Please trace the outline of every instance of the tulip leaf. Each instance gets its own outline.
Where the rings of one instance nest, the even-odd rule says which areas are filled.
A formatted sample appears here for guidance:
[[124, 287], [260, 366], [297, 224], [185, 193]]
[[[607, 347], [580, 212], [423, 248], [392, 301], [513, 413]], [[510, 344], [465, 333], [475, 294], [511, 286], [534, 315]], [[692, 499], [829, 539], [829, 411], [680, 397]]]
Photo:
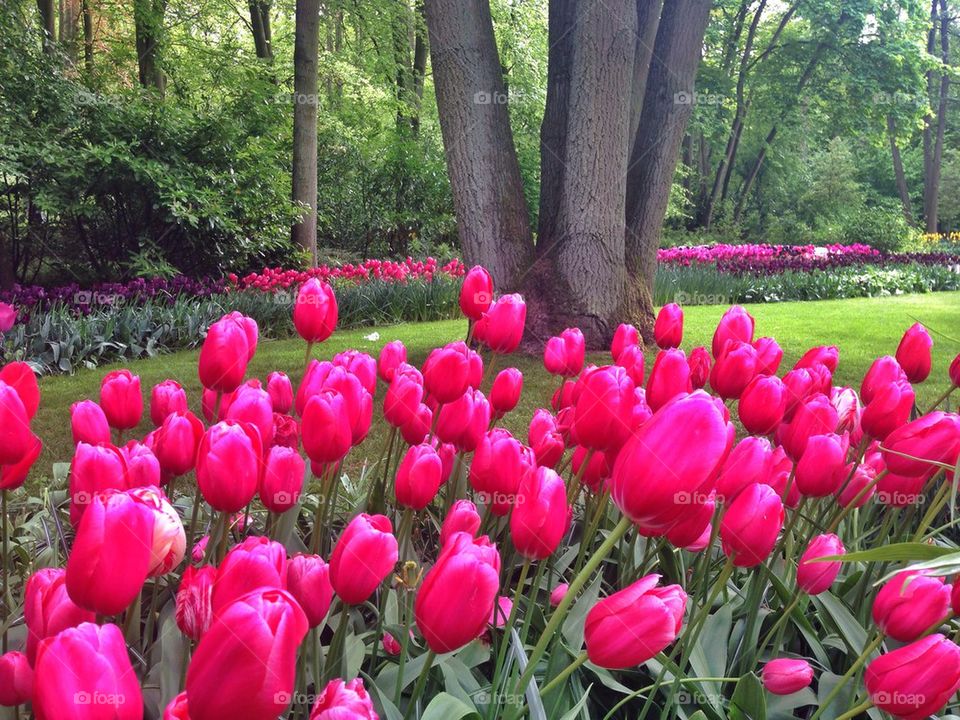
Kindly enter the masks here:
[[581, 712], [585, 705], [592, 687], [592, 684], [583, 692], [578, 702], [566, 713], [562, 716], [560, 720], [574, 720]]
[[576, 653], [583, 646], [584, 638], [584, 628], [586, 616], [591, 608], [595, 605], [598, 599], [602, 582], [602, 575], [598, 574], [593, 583], [577, 599], [569, 611], [563, 625], [562, 633], [570, 648]]
[[835, 595], [828, 591], [811, 598], [833, 621], [840, 635], [853, 657], [857, 656], [865, 646], [867, 641], [867, 631], [861, 626], [842, 602]]
[[795, 710], [801, 707], [817, 704], [817, 697], [810, 688], [804, 688], [803, 690], [782, 696], [773, 696], [768, 706], [768, 720], [792, 720], [796, 717]]
[[729, 720], [766, 720], [766, 701], [764, 689], [758, 677], [753, 672], [743, 675], [738, 681], [730, 702], [728, 713]]
[[466, 704], [461, 700], [445, 692], [441, 692], [432, 699], [421, 716], [421, 720], [462, 720], [466, 718], [480, 718], [479, 714], [475, 708]]
[[[690, 662], [697, 676], [705, 677], [723, 677], [726, 670], [728, 652], [727, 646], [732, 626], [733, 607], [731, 603], [727, 603], [705, 621], [698, 641], [691, 654]], [[722, 711], [723, 696], [717, 683], [703, 683], [701, 692], [710, 704], [718, 711]]]
[[[846, 683], [829, 705], [823, 708], [823, 720], [834, 720], [844, 711], [855, 704], [855, 699], [858, 688], [854, 683]], [[817, 704], [822, 707], [827, 697], [833, 690], [840, 680], [840, 676], [827, 672], [823, 672], [818, 679]]]
[[897, 562], [905, 561], [909, 562], [935, 560], [957, 552], [956, 548], [952, 548], [916, 542], [904, 542], [891, 544], [867, 550], [853, 552], [842, 555], [825, 556], [812, 560], [812, 562]]
[[879, 580], [877, 584], [884, 582], [897, 574], [901, 572], [924, 572], [927, 574], [938, 576], [947, 576], [960, 573], [960, 552], [954, 550], [949, 554], [923, 562], [917, 562], [911, 564], [905, 568], [892, 570]]

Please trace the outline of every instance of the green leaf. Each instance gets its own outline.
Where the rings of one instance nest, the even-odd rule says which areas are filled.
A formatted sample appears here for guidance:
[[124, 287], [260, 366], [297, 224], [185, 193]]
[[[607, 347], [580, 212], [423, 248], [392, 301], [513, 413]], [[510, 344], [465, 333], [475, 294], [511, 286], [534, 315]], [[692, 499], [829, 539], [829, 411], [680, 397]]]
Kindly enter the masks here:
[[421, 720], [461, 720], [465, 718], [474, 718], [479, 720], [480, 716], [476, 709], [444, 691], [433, 698], [421, 716]]
[[866, 645], [867, 639], [867, 631], [861, 626], [842, 602], [828, 591], [812, 598], [813, 602], [821, 607], [832, 619], [845, 643], [854, 656], [858, 655]]
[[562, 633], [570, 648], [575, 652], [582, 648], [584, 640], [584, 627], [586, 616], [590, 610], [596, 603], [599, 596], [602, 580], [602, 574], [598, 574], [594, 581], [573, 604], [563, 624]]
[[[727, 659], [727, 645], [732, 627], [733, 604], [728, 602], [706, 620], [697, 643], [691, 654], [691, 663], [697, 676], [706, 677], [723, 677], [726, 671]], [[703, 694], [715, 709], [722, 712], [723, 696], [717, 683], [703, 683], [701, 687]]]
[[935, 560], [952, 554], [957, 555], [957, 549], [923, 543], [909, 542], [892, 544], [872, 549], [848, 553], [844, 555], [826, 556], [813, 560], [813, 562], [899, 562], [904, 561], [909, 562]]
[[752, 672], [740, 677], [731, 700], [728, 714], [729, 720], [766, 720], [766, 702], [764, 689], [758, 677]]
[[588, 698], [592, 685], [585, 690], [577, 703], [566, 713], [562, 716], [560, 720], [574, 720], [580, 713], [584, 707]]

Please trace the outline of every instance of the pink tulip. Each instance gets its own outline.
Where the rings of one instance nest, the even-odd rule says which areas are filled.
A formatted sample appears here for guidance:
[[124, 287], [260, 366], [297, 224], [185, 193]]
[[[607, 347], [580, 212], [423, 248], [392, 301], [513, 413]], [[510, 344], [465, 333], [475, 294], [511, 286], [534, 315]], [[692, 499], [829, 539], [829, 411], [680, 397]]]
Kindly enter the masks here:
[[452, 343], [440, 348], [435, 348], [428, 356], [423, 366], [423, 384], [427, 392], [440, 404], [450, 403], [461, 397], [470, 385], [473, 372], [474, 354], [464, 343]]
[[262, 536], [250, 536], [230, 550], [218, 568], [211, 600], [212, 612], [215, 617], [221, 615], [229, 605], [241, 597], [259, 588], [274, 588], [282, 590], [287, 589], [287, 556], [285, 548], [279, 543]]
[[204, 499], [216, 510], [223, 512], [236, 512], [245, 507], [255, 495], [260, 484], [262, 449], [258, 432], [253, 426], [225, 421], [209, 427], [198, 448], [196, 471], [197, 481]]
[[611, 355], [614, 362], [618, 359], [620, 354], [625, 347], [638, 345], [640, 341], [639, 332], [635, 326], [628, 324], [620, 324], [617, 328], [614, 334], [611, 345]]
[[124, 490], [128, 487], [126, 462], [120, 451], [112, 445], [93, 446], [82, 442], [75, 449], [69, 475], [69, 490], [71, 499], [70, 514], [71, 523], [77, 527], [86, 508], [92, 501], [96, 493], [108, 490]]
[[32, 448], [19, 462], [13, 464], [0, 467], [0, 490], [12, 490], [23, 486], [33, 466], [39, 457], [43, 447], [39, 438], [34, 435], [32, 438], [33, 441]]
[[186, 393], [181, 385], [176, 381], [168, 379], [154, 386], [151, 391], [150, 412], [151, 421], [155, 427], [160, 427], [166, 417], [175, 412], [184, 412], [188, 410], [188, 403]]
[[507, 294], [495, 300], [474, 326], [474, 337], [496, 353], [507, 354], [514, 352], [518, 347], [523, 336], [526, 316], [526, 306], [522, 297], [518, 294]]
[[370, 697], [365, 689], [361, 677], [346, 682], [339, 677], [329, 682], [318, 697], [311, 711], [309, 720], [377, 720], [378, 716], [375, 711]]
[[314, 555], [297, 554], [288, 561], [287, 568], [287, 585], [290, 593], [298, 602], [305, 613], [311, 628], [320, 626], [329, 611], [333, 596], [333, 588], [331, 584], [329, 566], [320, 556]]
[[813, 676], [813, 669], [807, 661], [799, 659], [779, 658], [765, 664], [762, 673], [763, 684], [767, 691], [775, 695], [788, 695], [798, 692], [811, 684]]
[[155, 454], [165, 474], [179, 476], [186, 474], [196, 466], [198, 449], [204, 436], [204, 428], [202, 423], [191, 411], [174, 411], [166, 416], [157, 432], [155, 444]]
[[918, 639], [933, 626], [947, 619], [951, 613], [951, 587], [938, 577], [928, 577], [921, 573], [910, 573], [905, 571], [898, 574], [885, 583], [875, 597], [872, 612], [872, 619], [884, 633], [902, 642], [909, 642]]
[[589, 370], [582, 374], [575, 389], [573, 432], [578, 444], [597, 450], [616, 450], [624, 443], [632, 429], [631, 416], [635, 401], [634, 384], [624, 369], [616, 366], [606, 366]]
[[121, 430], [131, 429], [137, 426], [141, 420], [143, 409], [143, 400], [141, 392], [140, 378], [132, 374], [128, 369], [109, 372], [102, 380], [100, 395], [100, 404], [111, 427]]
[[818, 595], [829, 589], [838, 575], [842, 565], [840, 561], [820, 562], [816, 559], [828, 556], [835, 556], [844, 555], [846, 551], [839, 537], [833, 534], [823, 534], [813, 537], [798, 563], [797, 576], [797, 585], [805, 592], [810, 595]]
[[363, 603], [392, 572], [399, 556], [397, 543], [390, 520], [386, 516], [362, 513], [353, 518], [341, 534], [330, 558], [330, 579], [334, 589], [343, 602], [352, 605]]
[[536, 456], [537, 465], [554, 468], [562, 457], [565, 449], [564, 441], [558, 429], [556, 419], [549, 411], [542, 408], [535, 410], [529, 426], [528, 443]]
[[274, 427], [274, 416], [273, 404], [268, 393], [264, 390], [244, 385], [239, 388], [226, 413], [225, 420], [240, 423], [248, 423], [258, 430], [262, 446], [266, 448], [272, 446]]
[[180, 517], [160, 488], [154, 486], [133, 488], [126, 492], [133, 500], [141, 504], [152, 513], [154, 518], [150, 568], [148, 572], [148, 577], [155, 577], [166, 574], [178, 566], [184, 557], [186, 544], [185, 532]]
[[811, 497], [824, 497], [838, 493], [849, 474], [849, 467], [846, 462], [849, 445], [848, 437], [831, 434], [811, 435], [796, 467], [796, 483], [799, 490], [803, 495]]
[[489, 401], [495, 417], [500, 418], [510, 412], [517, 406], [522, 392], [523, 382], [523, 374], [515, 368], [507, 368], [498, 373], [493, 382], [491, 388]]
[[585, 341], [582, 332], [577, 328], [568, 328], [558, 336], [552, 337], [548, 340], [545, 346], [543, 362], [546, 369], [550, 374], [567, 377], [573, 377], [580, 373], [583, 367], [585, 354]]
[[691, 378], [691, 370], [683, 351], [678, 349], [660, 350], [657, 355], [647, 380], [646, 391], [646, 400], [651, 409], [655, 412], [679, 395], [689, 394], [693, 389]]
[[104, 444], [111, 442], [111, 434], [109, 424], [102, 409], [93, 400], [85, 400], [73, 404], [70, 409], [72, 434], [75, 445], [82, 442], [92, 445]]
[[531, 560], [543, 560], [555, 552], [568, 527], [572, 509], [568, 503], [565, 483], [553, 470], [541, 467], [524, 475], [520, 482], [513, 511], [510, 516], [510, 529], [514, 547], [525, 558]]
[[434, 500], [443, 480], [443, 470], [441, 458], [433, 446], [425, 443], [409, 447], [398, 467], [395, 482], [395, 491], [398, 504], [414, 510], [422, 510]]
[[0, 706], [12, 707], [22, 705], [31, 700], [34, 680], [32, 668], [26, 656], [22, 652], [13, 651], [0, 656]]
[[251, 319], [229, 315], [211, 324], [201, 349], [198, 366], [199, 379], [204, 387], [218, 393], [229, 393], [235, 391], [243, 382], [248, 363], [256, 349], [257, 332], [256, 325]]
[[560, 583], [553, 588], [550, 595], [550, 603], [552, 607], [558, 607], [569, 590], [569, 585], [566, 583]]
[[758, 375], [746, 387], [740, 396], [738, 407], [738, 413], [741, 421], [748, 432], [759, 435], [766, 435], [772, 433], [783, 419], [787, 403], [787, 391], [782, 381], [774, 375]]
[[336, 297], [330, 285], [316, 278], [310, 278], [300, 288], [293, 308], [293, 320], [296, 331], [305, 340], [309, 343], [317, 343], [325, 341], [335, 330], [338, 318], [338, 307]]
[[738, 398], [757, 374], [758, 359], [756, 350], [749, 344], [730, 340], [717, 358], [710, 375], [710, 383], [715, 392], [726, 400]]
[[658, 313], [654, 326], [654, 337], [657, 345], [663, 349], [679, 347], [682, 341], [683, 331], [683, 312], [680, 306], [675, 303], [670, 303], [663, 306]]
[[905, 646], [884, 654], [870, 662], [865, 670], [864, 681], [869, 698], [879, 709], [896, 717], [908, 720], [921, 720], [939, 712], [960, 688], [960, 648], [942, 635], [934, 634]]
[[927, 474], [937, 462], [955, 466], [960, 455], [960, 415], [936, 411], [923, 416], [892, 431], [883, 442], [883, 457], [890, 472], [907, 476], [919, 476]]
[[915, 396], [913, 389], [906, 379], [900, 379], [876, 390], [869, 402], [865, 405], [861, 419], [861, 426], [864, 432], [876, 439], [883, 440], [895, 430], [908, 422], [912, 410], [914, 406]]
[[16, 322], [17, 318], [17, 312], [15, 308], [9, 304], [0, 302], [0, 333], [5, 333], [10, 331]]
[[761, 337], [756, 339], [752, 344], [757, 354], [757, 374], [771, 376], [777, 373], [783, 357], [783, 350], [773, 338], [765, 337]]
[[439, 438], [465, 452], [470, 452], [476, 449], [490, 424], [491, 408], [483, 393], [471, 388], [457, 400], [441, 407], [436, 422], [436, 433]]
[[925, 327], [919, 323], [915, 323], [903, 335], [896, 352], [896, 359], [911, 383], [922, 383], [930, 374], [932, 362], [931, 353], [933, 341]]
[[377, 369], [380, 379], [387, 383], [391, 383], [393, 379], [396, 369], [401, 365], [407, 363], [407, 349], [401, 340], [395, 340], [384, 345], [380, 352], [377, 365]]
[[461, 310], [466, 317], [473, 321], [478, 321], [489, 308], [493, 301], [493, 281], [488, 271], [480, 266], [474, 266], [465, 274], [459, 300]]
[[259, 495], [265, 507], [270, 511], [276, 513], [282, 513], [297, 505], [305, 481], [306, 463], [296, 450], [288, 447], [275, 446], [268, 451], [265, 463], [263, 476], [259, 490]]
[[720, 536], [724, 553], [733, 560], [734, 565], [738, 567], [753, 567], [764, 561], [773, 549], [784, 521], [784, 510], [780, 495], [766, 484], [753, 484], [745, 489], [731, 502], [722, 519], [720, 529]]
[[695, 347], [691, 352], [687, 361], [689, 369], [689, 377], [692, 389], [701, 389], [705, 386], [710, 374], [712, 365], [712, 359], [706, 348], [702, 347]]
[[28, 363], [20, 361], [7, 363], [0, 371], [0, 381], [13, 388], [20, 398], [29, 420], [33, 419], [40, 405], [40, 391], [36, 374]]
[[475, 538], [481, 524], [481, 519], [473, 502], [462, 499], [454, 502], [452, 507], [444, 519], [440, 534], [440, 543], [441, 549], [453, 535], [459, 532], [464, 532]]
[[210, 565], [199, 567], [188, 565], [182, 576], [175, 600], [175, 616], [176, 624], [183, 634], [197, 642], [209, 628], [213, 618], [212, 605], [212, 593], [217, 575], [217, 569]]
[[748, 436], [734, 446], [721, 467], [715, 486], [717, 496], [726, 503], [730, 503], [740, 492], [751, 484], [766, 481], [772, 470], [773, 458], [773, 450], [769, 441], [765, 438]]
[[273, 412], [283, 414], [288, 414], [291, 410], [293, 406], [293, 391], [292, 384], [288, 376], [282, 372], [276, 371], [270, 373], [267, 377], [267, 390], [272, 406]]
[[712, 343], [712, 353], [715, 358], [721, 354], [728, 340], [735, 340], [750, 344], [753, 340], [755, 321], [743, 307], [736, 305], [730, 308], [725, 312], [716, 329]]
[[30, 419], [24, 403], [15, 388], [0, 380], [0, 465], [11, 465], [19, 463], [32, 451], [35, 445], [34, 436], [30, 429]]

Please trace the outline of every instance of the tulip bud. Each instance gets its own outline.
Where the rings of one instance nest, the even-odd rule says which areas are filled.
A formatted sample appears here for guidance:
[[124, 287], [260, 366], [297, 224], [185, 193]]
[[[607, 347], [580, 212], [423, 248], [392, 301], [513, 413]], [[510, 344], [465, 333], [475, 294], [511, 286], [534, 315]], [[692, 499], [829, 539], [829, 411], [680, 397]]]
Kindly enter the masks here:
[[762, 337], [755, 340], [752, 344], [757, 354], [757, 371], [759, 375], [764, 375], [771, 376], [777, 373], [783, 357], [783, 350], [773, 338], [766, 337]]
[[919, 323], [915, 323], [903, 335], [896, 352], [896, 359], [911, 383], [922, 383], [930, 374], [932, 362], [931, 351], [933, 341], [925, 327]]
[[402, 647], [400, 643], [392, 634], [386, 632], [382, 634], [381, 645], [386, 654], [394, 657], [399, 656], [402, 651]]
[[0, 656], [0, 706], [12, 707], [21, 705], [31, 701], [33, 686], [33, 670], [24, 653], [13, 651]]
[[245, 507], [255, 495], [259, 485], [261, 470], [262, 448], [258, 432], [253, 426], [225, 421], [209, 427], [198, 448], [196, 471], [197, 481], [204, 499], [216, 510], [223, 512], [236, 512]]
[[0, 490], [11, 490], [19, 488], [24, 484], [31, 469], [39, 457], [42, 450], [42, 443], [39, 438], [33, 435], [32, 449], [18, 462], [10, 465], [0, 466]]
[[576, 376], [583, 369], [585, 354], [585, 339], [579, 328], [567, 328], [559, 336], [551, 337], [546, 343], [544, 353], [544, 366], [550, 374], [568, 377]]
[[716, 393], [726, 400], [730, 399], [739, 398], [743, 391], [757, 375], [757, 352], [750, 344], [729, 340], [724, 349], [717, 358], [710, 375], [710, 383]]
[[898, 574], [884, 584], [875, 598], [872, 611], [872, 619], [884, 633], [902, 642], [909, 642], [918, 639], [935, 624], [948, 618], [950, 613], [951, 587], [944, 584], [943, 578], [926, 576], [920, 573], [912, 573], [904, 571]]
[[796, 484], [802, 494], [811, 497], [824, 497], [834, 494], [840, 490], [849, 473], [849, 467], [846, 462], [849, 445], [848, 437], [831, 434], [813, 435], [809, 438], [805, 449], [796, 467]]
[[127, 488], [126, 463], [120, 451], [112, 445], [94, 446], [80, 442], [75, 450], [69, 473], [69, 487], [71, 499], [70, 513], [71, 523], [77, 526], [87, 505], [89, 505], [96, 493], [110, 489], [122, 490]]
[[682, 350], [676, 349], [662, 350], [657, 354], [646, 385], [646, 400], [651, 409], [655, 412], [676, 396], [690, 393], [693, 389], [691, 381], [691, 371], [685, 355]]
[[334, 366], [342, 368], [358, 379], [361, 385], [368, 393], [372, 394], [376, 392], [377, 378], [377, 363], [371, 355], [353, 349], [349, 349], [335, 355], [331, 361]]
[[429, 648], [436, 653], [444, 653], [459, 649], [481, 635], [489, 622], [494, 608], [499, 588], [500, 558], [496, 548], [486, 536], [475, 539], [464, 533], [455, 533], [442, 548], [436, 563], [427, 573], [417, 594], [414, 607], [416, 623]]
[[293, 308], [293, 323], [298, 334], [309, 343], [317, 343], [325, 341], [335, 330], [338, 318], [338, 306], [334, 292], [330, 285], [317, 278], [310, 278], [300, 288]]
[[150, 410], [151, 421], [155, 427], [161, 426], [165, 418], [173, 412], [184, 412], [188, 410], [188, 402], [186, 394], [182, 386], [176, 381], [168, 379], [154, 386], [151, 391]]
[[[146, 444], [131, 440], [119, 450], [126, 466], [126, 485], [130, 488], [136, 488], [154, 486], [158, 487], [170, 477], [162, 473], [160, 463], [152, 449]], [[144, 442], [154, 442], [149, 435]]]
[[955, 466], [960, 455], [960, 415], [936, 411], [923, 416], [892, 431], [885, 439], [883, 445], [883, 457], [890, 472], [907, 476], [919, 476], [927, 474], [937, 462]]
[[24, 593], [24, 616], [27, 629], [26, 653], [31, 666], [35, 665], [38, 646], [45, 638], [54, 636], [66, 629], [88, 622], [94, 622], [97, 616], [94, 612], [81, 608], [70, 599], [66, 586], [66, 572], [61, 568], [44, 568], [33, 573], [26, 582]]
[[514, 352], [519, 345], [523, 336], [526, 316], [526, 306], [521, 294], [507, 294], [495, 300], [477, 322], [474, 328], [474, 337], [496, 353], [507, 354]]
[[137, 676], [131, 665], [122, 633], [115, 624], [99, 625], [84, 623], [45, 640], [40, 644], [34, 669], [33, 708], [37, 720], [63, 720], [67, 718], [109, 718], [113, 720], [140, 720], [143, 716], [143, 701]]
[[424, 394], [423, 376], [417, 369], [405, 364], [401, 364], [394, 370], [394, 374], [384, 398], [383, 410], [385, 419], [394, 427], [399, 428], [416, 418], [423, 400]]
[[948, 370], [948, 376], [953, 387], [960, 387], [960, 354], [958, 354], [951, 363]]
[[480, 266], [474, 266], [465, 275], [461, 289], [459, 303], [461, 310], [466, 317], [477, 322], [489, 308], [493, 300], [493, 281], [488, 271]]
[[656, 318], [654, 326], [654, 335], [656, 343], [660, 348], [665, 349], [679, 347], [682, 341], [683, 331], [683, 312], [680, 306], [675, 303], [668, 303], [661, 308]]
[[539, 468], [534, 471], [528, 472], [521, 479], [513, 511], [510, 516], [511, 537], [516, 550], [525, 558], [531, 560], [541, 560], [550, 556], [558, 547], [568, 527], [572, 509], [567, 501], [566, 487], [562, 479], [550, 468]]
[[573, 423], [573, 432], [578, 444], [597, 450], [615, 450], [620, 448], [630, 433], [633, 406], [635, 402], [634, 384], [624, 369], [616, 366], [605, 366], [585, 372], [577, 382]]
[[960, 648], [942, 635], [934, 634], [880, 656], [868, 664], [864, 676], [864, 682], [870, 699], [877, 708], [898, 718], [926, 718], [939, 712], [960, 687]]
[[212, 609], [214, 616], [220, 615], [232, 602], [258, 588], [269, 588], [286, 589], [287, 567], [287, 557], [285, 548], [279, 543], [262, 536], [250, 536], [230, 550], [218, 568], [212, 595]]
[[906, 378], [889, 384], [876, 390], [870, 401], [866, 404], [861, 419], [861, 424], [863, 431], [872, 437], [883, 441], [890, 433], [907, 423], [914, 405], [915, 393]]
[[510, 412], [517, 406], [522, 392], [523, 382], [523, 374], [515, 368], [507, 368], [498, 373], [493, 382], [491, 388], [489, 401], [495, 417], [499, 418]]
[[28, 420], [32, 421], [40, 405], [40, 391], [36, 374], [30, 365], [21, 361], [16, 361], [6, 364], [0, 371], [0, 381], [14, 389], [23, 404]]
[[91, 400], [83, 400], [70, 406], [72, 436], [75, 445], [82, 442], [91, 445], [108, 444], [111, 440], [111, 431], [105, 415], [101, 407]]
[[269, 394], [262, 389], [244, 385], [239, 388], [225, 415], [225, 420], [241, 423], [248, 423], [258, 430], [263, 448], [272, 446], [274, 428], [273, 407]]
[[813, 670], [808, 662], [800, 659], [778, 658], [765, 664], [762, 673], [762, 682], [767, 691], [775, 695], [789, 695], [808, 687], [812, 682]]
[[465, 452], [471, 452], [475, 450], [486, 432], [490, 424], [491, 408], [483, 393], [471, 388], [458, 399], [441, 407], [436, 422], [436, 433], [439, 438]]
[[758, 375], [747, 386], [741, 394], [738, 405], [738, 413], [741, 421], [748, 432], [759, 435], [766, 435], [771, 433], [779, 424], [783, 418], [787, 403], [787, 391], [782, 381], [774, 375]]
[[318, 697], [311, 711], [309, 720], [377, 720], [378, 716], [374, 709], [371, 698], [366, 691], [361, 678], [356, 678], [346, 682], [340, 678], [335, 678], [326, 686]]
[[184, 475], [196, 466], [198, 448], [204, 436], [204, 428], [202, 423], [191, 411], [176, 411], [167, 415], [156, 434], [155, 453], [164, 473], [174, 476]]
[[398, 546], [389, 518], [382, 515], [370, 515], [363, 513], [353, 518], [341, 534], [330, 558], [330, 578], [333, 588], [344, 603], [352, 605], [359, 604], [367, 600], [381, 582], [390, 575], [399, 558]]
[[645, 361], [642, 349], [639, 345], [625, 347], [616, 362], [617, 366], [624, 368], [627, 374], [637, 387], [642, 389], [645, 371]]
[[462, 532], [468, 533], [471, 537], [475, 537], [481, 525], [481, 519], [473, 502], [469, 500], [462, 499], [454, 502], [450, 510], [444, 519], [440, 534], [440, 543], [441, 549], [455, 533]]
[[734, 446], [721, 467], [715, 486], [717, 496], [726, 503], [730, 502], [744, 489], [754, 483], [766, 481], [772, 469], [773, 457], [773, 450], [769, 441], [765, 438], [748, 436]]
[[440, 348], [435, 348], [428, 356], [423, 366], [423, 385], [432, 398], [441, 404], [447, 404], [461, 397], [470, 385], [471, 377], [472, 351], [462, 343], [452, 343]]
[[425, 404], [421, 404], [413, 416], [399, 428], [401, 435], [406, 443], [410, 445], [420, 444], [426, 440], [433, 422], [433, 413]]
[[620, 324], [617, 328], [614, 334], [611, 345], [611, 355], [614, 362], [618, 359], [620, 354], [625, 347], [639, 345], [640, 341], [640, 337], [637, 328], [629, 324]]
[[298, 649], [308, 630], [308, 623], [303, 611], [292, 597], [283, 590], [261, 587], [238, 599], [215, 618], [210, 628], [202, 637], [188, 667], [186, 685], [190, 717], [194, 720], [213, 720], [221, 718], [243, 718], [247, 720], [274, 720], [288, 711], [294, 690]]
[[746, 488], [731, 502], [721, 521], [720, 534], [724, 553], [733, 560], [734, 565], [738, 567], [753, 567], [764, 561], [773, 550], [784, 520], [784, 508], [779, 494], [766, 484], [755, 484]]
[[154, 528], [149, 577], [156, 577], [167, 573], [179, 565], [184, 558], [186, 542], [185, 532], [179, 515], [169, 502], [166, 496], [159, 487], [134, 487], [126, 493], [154, 514]]
[[66, 586], [71, 599], [79, 606], [103, 615], [115, 615], [128, 607], [140, 592], [154, 564], [153, 549], [156, 515], [151, 509], [127, 493], [108, 490], [96, 494], [84, 513], [66, 564]]
[[276, 371], [270, 373], [267, 377], [267, 390], [271, 403], [273, 412], [283, 414], [288, 414], [291, 410], [293, 406], [293, 391], [292, 384], [288, 376], [282, 372]]
[[162, 720], [191, 720], [189, 713], [189, 706], [186, 692], [182, 692], [172, 699], [164, 710]]
[[27, 411], [16, 389], [0, 380], [0, 465], [13, 465], [22, 461], [33, 449], [35, 445], [35, 439], [29, 425], [30, 421]]
[[810, 397], [796, 407], [791, 420], [782, 422], [778, 427], [776, 433], [776, 439], [790, 457], [797, 461], [802, 456], [810, 437], [814, 435], [830, 434], [836, 431], [839, 418], [836, 410], [825, 395], [817, 394]]
[[550, 603], [553, 608], [559, 606], [569, 590], [569, 585], [566, 583], [560, 583], [551, 591], [550, 598]]
[[268, 453], [265, 463], [264, 473], [259, 491], [260, 498], [266, 508], [273, 513], [282, 513], [297, 505], [305, 480], [306, 463], [296, 450], [288, 447], [274, 446]]
[[175, 600], [175, 617], [177, 625], [183, 634], [197, 642], [209, 628], [212, 621], [212, 593], [218, 570], [210, 565], [199, 567], [188, 565], [182, 576]]
[[433, 446], [425, 443], [409, 447], [398, 467], [395, 482], [395, 491], [398, 504], [416, 510], [421, 510], [431, 503], [443, 481], [443, 470], [441, 458]]
[[721, 354], [728, 340], [735, 340], [749, 344], [753, 341], [755, 323], [754, 319], [743, 307], [736, 305], [730, 308], [724, 313], [716, 329], [712, 343], [712, 354], [716, 358]]
[[396, 369], [401, 365], [407, 363], [407, 349], [401, 340], [395, 340], [384, 345], [379, 354], [377, 366], [378, 375], [383, 381], [388, 383], [392, 382]]
[[688, 597], [679, 585], [658, 586], [659, 575], [653, 574], [644, 577], [625, 588], [596, 603], [587, 614], [584, 629], [584, 637], [590, 662], [608, 669], [621, 669], [635, 666], [645, 662], [663, 650], [675, 640], [681, 629]]
[[563, 439], [558, 429], [556, 419], [549, 411], [541, 408], [534, 411], [530, 424], [528, 434], [528, 444], [533, 450], [538, 465], [554, 468], [563, 455], [565, 448]]
[[577, 445], [571, 459], [571, 465], [574, 475], [580, 478], [580, 483], [594, 493], [599, 493], [605, 488], [612, 475], [612, 464], [608, 458], [607, 453], [600, 451], [592, 451]]
[[892, 383], [908, 379], [896, 359], [890, 356], [882, 356], [875, 360], [864, 376], [860, 390], [860, 399], [865, 406], [873, 400], [876, 393]]
[[110, 426], [119, 430], [126, 430], [136, 427], [141, 420], [143, 409], [143, 399], [141, 393], [140, 378], [133, 375], [129, 370], [123, 369], [108, 373], [102, 380], [100, 395], [100, 404], [108, 421]]
[[697, 389], [701, 389], [705, 386], [711, 371], [712, 363], [712, 359], [706, 347], [697, 347], [692, 350], [688, 359], [689, 375], [691, 386], [691, 390]]
[[821, 557], [844, 555], [846, 551], [839, 537], [833, 534], [822, 534], [814, 537], [801, 557], [797, 571], [797, 585], [805, 592], [810, 595], [818, 595], [829, 589], [838, 575], [841, 568], [841, 561], [819, 562], [816, 560]]
[[235, 391], [243, 382], [247, 367], [256, 346], [256, 327], [249, 318], [227, 315], [210, 325], [201, 349], [198, 366], [199, 379], [204, 387], [218, 393], [229, 393]]
[[329, 566], [320, 556], [314, 555], [297, 554], [287, 562], [287, 583], [290, 594], [296, 599], [305, 613], [311, 628], [318, 627], [324, 620], [332, 603], [333, 591], [329, 576]]

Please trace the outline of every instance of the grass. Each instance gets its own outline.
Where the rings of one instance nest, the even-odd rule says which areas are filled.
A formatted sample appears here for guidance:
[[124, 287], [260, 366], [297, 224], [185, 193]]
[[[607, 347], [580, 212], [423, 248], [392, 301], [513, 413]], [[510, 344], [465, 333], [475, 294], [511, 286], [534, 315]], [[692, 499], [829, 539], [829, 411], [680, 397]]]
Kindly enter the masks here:
[[[894, 353], [903, 331], [914, 322], [923, 322], [934, 336], [934, 368], [928, 381], [917, 387], [918, 405], [923, 409], [947, 388], [947, 366], [960, 349], [960, 292], [814, 302], [746, 305], [757, 321], [757, 335], [774, 336], [784, 349], [783, 370], [788, 369], [811, 345], [834, 344], [840, 347], [840, 365], [835, 377], [836, 383], [857, 388], [865, 371], [877, 356]], [[33, 472], [33, 483], [50, 476], [53, 463], [68, 463], [73, 453], [68, 409], [72, 403], [85, 398], [98, 399], [100, 380], [109, 370], [125, 366], [141, 377], [146, 405], [152, 385], [171, 377], [186, 387], [192, 408], [199, 416], [201, 387], [196, 373], [198, 351], [184, 351], [147, 360], [80, 371], [71, 376], [48, 376], [41, 380], [42, 402], [33, 427], [44, 443], [44, 451]], [[327, 358], [350, 347], [376, 355], [383, 343], [399, 338], [407, 345], [411, 362], [419, 364], [433, 347], [465, 336], [466, 321], [441, 321], [338, 332], [314, 352], [317, 358]], [[495, 371], [511, 365], [524, 371], [525, 385], [519, 408], [506, 419], [505, 425], [525, 441], [527, 424], [535, 408], [545, 406], [558, 381], [544, 371], [539, 357], [512, 356], [498, 359]], [[269, 371], [284, 370], [296, 384], [302, 374], [304, 345], [299, 339], [262, 341], [248, 374], [264, 379]], [[687, 308], [683, 348], [709, 344], [725, 306], [700, 306]], [[378, 405], [375, 412], [375, 426], [364, 448], [353, 451], [356, 462], [381, 448], [383, 426]], [[145, 423], [127, 437], [141, 437], [151, 430], [147, 410]], [[609, 362], [609, 354], [599, 352], [589, 358], [597, 364]], [[656, 353], [647, 351], [648, 370]]]

